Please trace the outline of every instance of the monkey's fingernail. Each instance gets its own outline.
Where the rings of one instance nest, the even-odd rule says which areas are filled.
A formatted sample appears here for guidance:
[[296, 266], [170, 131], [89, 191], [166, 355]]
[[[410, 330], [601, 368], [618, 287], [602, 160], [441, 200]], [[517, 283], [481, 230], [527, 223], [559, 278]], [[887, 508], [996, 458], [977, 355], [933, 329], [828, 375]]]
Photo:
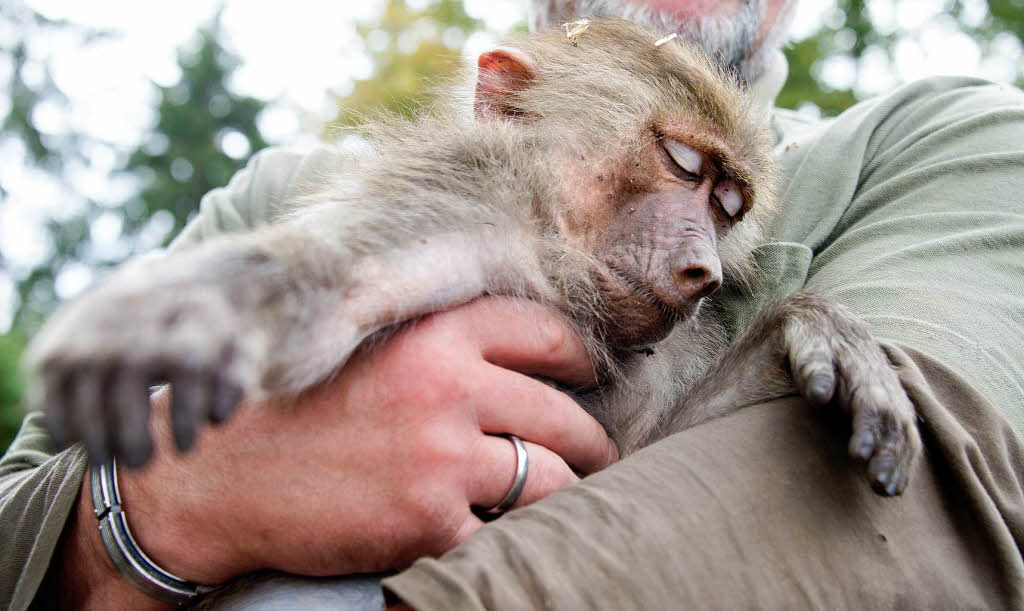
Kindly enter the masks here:
[[895, 496], [899, 488], [900, 479], [899, 478], [899, 471], [898, 467], [893, 469], [892, 475], [892, 479], [885, 488], [886, 493], [890, 496]]
[[850, 451], [851, 455], [862, 460], [866, 460], [870, 457], [874, 447], [874, 437], [872, 433], [868, 431], [862, 431], [851, 440], [850, 447]]
[[219, 423], [227, 419], [241, 401], [243, 394], [242, 390], [237, 386], [228, 382], [217, 385], [215, 393], [213, 406], [209, 414], [210, 422]]
[[174, 436], [175, 442], [178, 449], [181, 453], [188, 452], [193, 447], [195, 439], [194, 430], [181, 430], [175, 427]]

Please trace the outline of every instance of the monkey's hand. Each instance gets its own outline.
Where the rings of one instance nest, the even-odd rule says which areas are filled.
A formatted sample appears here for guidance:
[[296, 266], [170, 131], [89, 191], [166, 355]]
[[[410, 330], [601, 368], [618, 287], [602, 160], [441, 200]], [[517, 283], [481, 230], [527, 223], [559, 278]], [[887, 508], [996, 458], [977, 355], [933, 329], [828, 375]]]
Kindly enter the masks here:
[[798, 294], [785, 298], [773, 312], [780, 318], [783, 358], [787, 360], [795, 387], [807, 400], [820, 405], [834, 403], [852, 416], [852, 434], [848, 444], [851, 457], [865, 461], [868, 479], [876, 492], [890, 496], [901, 494], [906, 488], [922, 445], [913, 407], [888, 359], [863, 322], [836, 304], [815, 295]]
[[150, 385], [171, 382], [173, 389], [172, 427], [179, 450], [189, 449], [201, 422], [223, 420], [255, 382], [259, 330], [249, 329], [223, 289], [214, 284], [192, 281], [154, 282], [160, 275], [151, 267], [142, 264], [139, 269], [121, 269], [106, 283], [66, 306], [42, 329], [29, 348], [26, 361], [30, 382], [30, 404], [45, 409], [51, 433], [59, 445], [83, 440], [93, 461], [101, 461], [113, 454], [128, 465], [140, 465], [150, 457], [152, 446], [148, 425]]

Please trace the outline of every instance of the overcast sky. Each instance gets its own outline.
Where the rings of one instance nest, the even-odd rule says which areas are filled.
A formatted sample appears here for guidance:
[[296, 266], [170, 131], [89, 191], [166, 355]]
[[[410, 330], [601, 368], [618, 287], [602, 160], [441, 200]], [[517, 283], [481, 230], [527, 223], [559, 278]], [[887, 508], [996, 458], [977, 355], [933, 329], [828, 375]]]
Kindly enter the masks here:
[[[29, 4], [46, 16], [112, 31], [116, 36], [84, 48], [73, 36], [42, 39], [32, 54], [51, 59], [57, 83], [70, 99], [69, 109], [43, 106], [32, 119], [42, 131], [58, 133], [72, 125], [111, 145], [88, 152], [93, 167], [80, 169], [73, 178], [74, 193], [64, 192], [24, 162], [23, 150], [0, 141], [0, 175], [11, 188], [8, 199], [0, 201], [0, 250], [11, 266], [0, 270], [0, 333], [8, 328], [14, 298], [13, 279], [47, 257], [49, 247], [41, 224], [46, 218], [69, 213], [82, 195], [113, 204], [124, 199], [134, 187], [130, 182], [114, 182], [105, 174], [117, 164], [113, 150], [126, 150], [138, 143], [154, 121], [155, 92], [151, 84], [172, 85], [179, 77], [175, 52], [203, 23], [208, 22], [220, 3], [210, 0], [145, 1], [133, 0], [29, 0]], [[353, 28], [357, 19], [371, 18], [381, 10], [385, 0], [293, 0], [287, 3], [227, 0], [222, 18], [228, 44], [244, 62], [230, 85], [236, 93], [275, 101], [260, 118], [259, 127], [269, 141], [277, 144], [308, 145], [324, 121], [334, 117], [336, 110], [328, 91], [345, 92], [354, 79], [368, 76], [372, 67]], [[869, 0], [873, 20], [884, 30], [912, 31], [897, 47], [895, 66], [883, 57], [867, 57], [860, 66], [847, 59], [835, 59], [823, 66], [824, 79], [837, 87], [855, 86], [866, 95], [884, 91], [902, 81], [943, 73], [979, 74], [999, 80], [1012, 80], [1021, 63], [1021, 49], [1015, 39], [1003, 42], [1000, 58], [982, 64], [978, 47], [941, 14], [942, 0]], [[469, 14], [484, 19], [491, 33], [472, 37], [466, 54], [474, 54], [493, 43], [497, 35], [526, 18], [523, 0], [464, 0]], [[802, 0], [793, 30], [794, 40], [808, 35], [833, 14], [834, 1]], [[93, 226], [93, 239], [116, 255], [120, 228], [113, 213]], [[88, 268], [68, 269], [58, 283], [62, 296], [70, 296], [92, 281]], [[986, 4], [983, 0], [966, 0], [968, 18], [983, 19]], [[9, 101], [0, 91], [0, 118], [7, 112]], [[412, 6], [427, 4], [429, 0], [407, 0]], [[0, 40], [13, 34], [0, 28]], [[0, 64], [0, 76], [11, 67]]]

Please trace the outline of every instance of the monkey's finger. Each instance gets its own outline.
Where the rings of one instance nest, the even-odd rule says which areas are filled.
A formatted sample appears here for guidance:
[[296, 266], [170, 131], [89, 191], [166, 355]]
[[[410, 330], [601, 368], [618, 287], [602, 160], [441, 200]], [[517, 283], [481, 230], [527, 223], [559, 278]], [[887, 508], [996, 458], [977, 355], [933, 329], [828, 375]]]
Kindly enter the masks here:
[[116, 453], [127, 467], [138, 467], [145, 463], [152, 454], [153, 446], [148, 427], [150, 412], [150, 403], [148, 381], [142, 371], [132, 368], [121, 370], [111, 383], [110, 396], [111, 408], [108, 412], [113, 420], [107, 424], [116, 434]]
[[919, 447], [919, 439], [911, 438], [918, 432], [912, 421], [904, 421], [896, 409], [885, 410], [880, 419], [881, 423], [878, 448], [868, 465], [868, 474], [876, 490], [890, 496], [901, 494], [907, 485]]
[[892, 408], [885, 401], [884, 390], [878, 385], [871, 384], [857, 388], [853, 395], [854, 419], [849, 453], [857, 458], [867, 461], [866, 472], [873, 489], [880, 494], [892, 496], [905, 487], [904, 481], [909, 475], [902, 459], [906, 446], [905, 431]]
[[487, 433], [512, 433], [524, 439], [546, 447], [582, 473], [588, 474], [601, 470], [618, 459], [618, 449], [599, 423], [566, 394], [540, 381], [493, 365], [488, 372], [478, 378], [479, 385], [474, 388], [474, 399], [477, 403], [477, 418], [482, 430]]
[[[508, 438], [487, 435], [477, 444], [467, 468], [471, 469], [466, 492], [470, 505], [485, 508], [493, 507], [502, 501], [512, 486], [516, 472], [517, 458], [515, 447]], [[559, 456], [546, 448], [530, 442], [524, 442], [528, 456], [527, 475], [523, 489], [512, 508], [528, 505], [568, 485], [578, 482], [579, 478]]]
[[191, 449], [194, 443], [200, 421], [206, 419], [208, 409], [207, 404], [209, 400], [209, 389], [200, 372], [187, 369], [180, 369], [173, 378], [171, 382], [172, 399], [171, 404], [171, 420], [173, 437], [179, 451], [185, 452]]
[[853, 413], [852, 432], [849, 447], [849, 452], [852, 457], [868, 461], [879, 447], [881, 426], [880, 418], [881, 414], [874, 404], [868, 397], [868, 390], [864, 387], [850, 387], [844, 383], [842, 402], [848, 403], [846, 407]]
[[78, 438], [78, 432], [71, 419], [71, 393], [68, 376], [60, 374], [50, 374], [44, 377], [42, 389], [42, 406], [48, 431], [57, 448], [63, 448]]
[[73, 424], [79, 432], [88, 452], [90, 460], [94, 463], [106, 462], [110, 456], [110, 439], [103, 410], [105, 399], [105, 374], [94, 369], [76, 374], [70, 384], [72, 402], [70, 405]]
[[[522, 373], [542, 375], [579, 388], [590, 388], [596, 385], [595, 370], [583, 342], [567, 322], [556, 313], [533, 301], [519, 299], [494, 298], [478, 300], [459, 309], [460, 324], [469, 324], [481, 353], [486, 360], [496, 365]], [[525, 327], [533, 330], [526, 333], [521, 332]], [[462, 315], [468, 317], [468, 322], [461, 319]]]
[[808, 332], [802, 321], [794, 320], [787, 321], [783, 334], [787, 349], [791, 372], [795, 384], [800, 394], [813, 403], [820, 405], [827, 404], [835, 394], [837, 380], [834, 355], [828, 343], [828, 339], [821, 333]]

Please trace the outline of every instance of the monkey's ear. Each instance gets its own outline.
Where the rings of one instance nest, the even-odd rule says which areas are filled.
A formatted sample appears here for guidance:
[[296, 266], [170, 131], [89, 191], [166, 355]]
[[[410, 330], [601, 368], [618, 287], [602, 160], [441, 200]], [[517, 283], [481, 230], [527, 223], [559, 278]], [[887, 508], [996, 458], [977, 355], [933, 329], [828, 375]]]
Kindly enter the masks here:
[[478, 59], [478, 74], [475, 92], [474, 113], [478, 121], [499, 118], [521, 118], [525, 112], [515, 105], [514, 94], [530, 86], [539, 71], [539, 65], [529, 54], [514, 48], [503, 47], [481, 54]]

